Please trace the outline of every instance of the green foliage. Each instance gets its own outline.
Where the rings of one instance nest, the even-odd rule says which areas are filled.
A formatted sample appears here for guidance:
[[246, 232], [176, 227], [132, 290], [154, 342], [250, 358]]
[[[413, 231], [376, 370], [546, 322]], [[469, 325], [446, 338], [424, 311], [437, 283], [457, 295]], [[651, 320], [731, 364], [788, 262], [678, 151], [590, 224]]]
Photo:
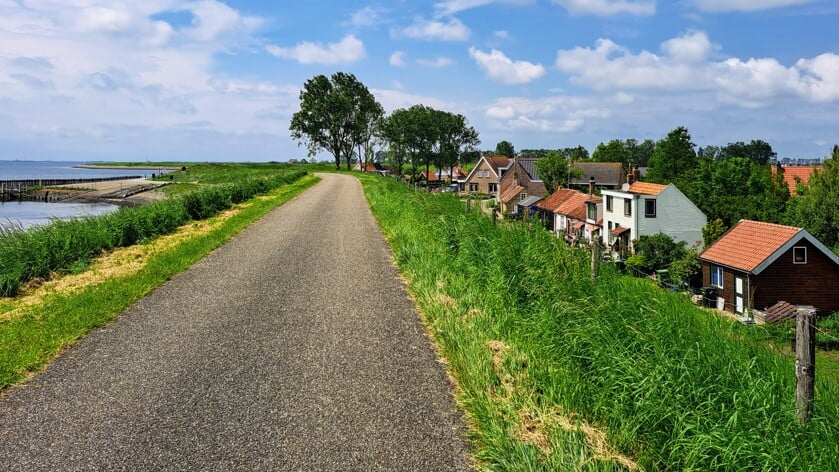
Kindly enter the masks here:
[[717, 218], [709, 221], [702, 229], [703, 243], [706, 248], [713, 244], [717, 240], [729, 229], [725, 224], [721, 218]]
[[773, 151], [771, 145], [762, 140], [752, 140], [747, 144], [741, 141], [740, 142], [730, 143], [719, 150], [718, 158], [723, 159], [736, 157], [748, 159], [759, 165], [768, 165], [770, 161], [777, 157], [777, 153]]
[[804, 228], [829, 247], [839, 246], [839, 149], [834, 148], [834, 153], [832, 157], [824, 161], [822, 169], [814, 172], [810, 179], [808, 188], [799, 196], [790, 200], [790, 206], [787, 216], [787, 223]]
[[291, 137], [306, 144], [309, 155], [313, 156], [323, 150], [332, 154], [335, 160], [336, 169], [340, 169], [342, 156], [349, 171], [352, 151], [370, 135], [370, 128], [383, 114], [383, 109], [366, 87], [352, 73], [336, 72], [329, 78], [323, 75], [318, 75], [308, 80], [300, 93], [300, 110], [294, 113], [290, 125]]
[[[621, 276], [605, 265], [597, 282], [590, 280], [588, 253], [569, 247], [536, 225], [498, 224], [476, 211], [465, 213], [463, 204], [453, 196], [413, 192], [386, 179], [364, 178], [365, 190], [374, 213], [393, 249], [394, 256], [458, 385], [458, 400], [469, 415], [479, 468], [489, 470], [620, 470], [622, 466], [593, 452], [581, 435], [559, 426], [558, 415], [601, 428], [613, 449], [636, 460], [641, 470], [836, 470], [839, 443], [827, 439], [839, 435], [839, 386], [828, 378], [817, 377], [816, 417], [804, 427], [794, 417], [795, 378], [793, 360], [767, 347], [759, 332], [692, 306], [687, 297], [658, 289], [646, 280]], [[550, 448], [538, 448], [519, 433], [536, 429]]]
[[534, 163], [535, 167], [537, 173], [544, 183], [548, 194], [553, 193], [557, 188], [565, 185], [568, 181], [572, 172], [567, 159], [557, 151], [550, 151], [543, 157]]
[[667, 269], [673, 261], [684, 258], [687, 252], [684, 241], [675, 242], [673, 238], [663, 233], [658, 233], [653, 235], [642, 235], [634, 244], [636, 253], [642, 255], [648, 267], [651, 271]]
[[647, 181], [665, 184], [674, 183], [679, 189], [686, 189], [693, 180], [698, 163], [694, 150], [695, 144], [691, 142], [691, 136], [685, 127], [679, 127], [669, 132], [667, 137], [657, 142], [649, 163], [649, 168], [646, 175]]
[[514, 146], [509, 141], [503, 140], [498, 142], [495, 149], [495, 155], [505, 156], [511, 158], [516, 157]]
[[670, 276], [675, 283], [683, 287], [695, 287], [701, 284], [701, 263], [698, 258], [699, 253], [696, 247], [692, 247], [687, 249], [682, 256], [673, 260], [669, 266], [669, 272]]
[[135, 208], [124, 208], [108, 215], [55, 222], [45, 227], [0, 234], [0, 260], [4, 261], [0, 269], [0, 297], [15, 296], [23, 283], [36, 278], [48, 279], [52, 273], [73, 272], [81, 261], [87, 261], [97, 256], [104, 250], [140, 243], [171, 232], [191, 218], [196, 220], [208, 218], [231, 206], [236, 201], [240, 202], [299, 179], [306, 175], [306, 171], [289, 169], [283, 173], [277, 173], [268, 178], [243, 180], [232, 184], [207, 186], [187, 194]]

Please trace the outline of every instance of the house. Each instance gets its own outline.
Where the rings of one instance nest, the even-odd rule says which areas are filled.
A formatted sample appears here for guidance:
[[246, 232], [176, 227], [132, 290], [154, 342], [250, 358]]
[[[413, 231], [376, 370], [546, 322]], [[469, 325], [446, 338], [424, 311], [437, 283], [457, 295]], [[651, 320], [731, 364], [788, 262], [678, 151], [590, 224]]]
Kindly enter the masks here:
[[446, 182], [457, 182], [466, 178], [466, 174], [458, 164], [454, 166], [439, 168], [426, 173], [424, 169], [418, 177], [418, 181], [424, 182], [430, 186], [439, 186]]
[[459, 190], [472, 194], [498, 195], [498, 183], [504, 170], [508, 168], [513, 160], [505, 156], [485, 155], [480, 158], [478, 162], [469, 174], [459, 183], [463, 186]]
[[688, 246], [702, 244], [702, 228], [707, 222], [706, 216], [673, 184], [664, 185], [644, 182], [635, 182], [630, 174], [630, 182], [623, 185], [622, 190], [603, 190], [604, 208], [603, 213], [604, 241], [612, 250], [613, 255], [623, 259], [629, 256], [633, 251], [633, 242], [641, 236], [663, 233], [671, 237], [676, 241], [685, 241]]
[[780, 171], [789, 190], [790, 194], [794, 194], [799, 182], [806, 186], [808, 186], [810, 178], [815, 170], [821, 170], [823, 166], [807, 166], [790, 165], [786, 166], [772, 166], [772, 173], [774, 177]]
[[[363, 171], [366, 173], [384, 175], [388, 175], [389, 173], [387, 169], [383, 165], [379, 163], [369, 163], [364, 167]], [[353, 170], [358, 171], [362, 170], [363, 163], [357, 162], [352, 169]]]
[[839, 310], [839, 257], [804, 229], [783, 225], [747, 220], [742, 220], [698, 256], [702, 266], [703, 284], [714, 288], [717, 298], [717, 308], [744, 314], [749, 309], [763, 310], [781, 301], [796, 305], [811, 305], [821, 313], [828, 314]]
[[506, 168], [501, 170], [501, 176], [498, 183], [498, 196], [501, 207], [502, 215], [511, 212], [516, 212], [515, 208], [510, 206], [508, 202], [515, 201], [515, 195], [519, 196], [520, 201], [532, 196], [540, 197], [540, 199], [546, 195], [546, 191], [544, 183], [538, 175], [535, 168], [535, 162], [539, 159], [525, 158], [514, 158], [511, 164]]
[[564, 236], [566, 241], [573, 244], [584, 237], [584, 232], [587, 214], [586, 203], [589, 199], [590, 195], [574, 190], [572, 194], [554, 210], [554, 216], [555, 220], [554, 227], [558, 236]]
[[[604, 162], [576, 161], [571, 164], [572, 168], [579, 171], [579, 175], [571, 179], [569, 183], [569, 187], [576, 188], [585, 191], [588, 187], [589, 182], [593, 179], [600, 190], [608, 189], [611, 190], [619, 190], [626, 181], [626, 175], [621, 162]], [[639, 171], [636, 169], [635, 181], [639, 178]]]
[[563, 203], [574, 195], [580, 193], [576, 190], [565, 188], [560, 188], [549, 196], [540, 201], [537, 205], [537, 209], [541, 219], [549, 231], [556, 232], [556, 223], [555, 210]]

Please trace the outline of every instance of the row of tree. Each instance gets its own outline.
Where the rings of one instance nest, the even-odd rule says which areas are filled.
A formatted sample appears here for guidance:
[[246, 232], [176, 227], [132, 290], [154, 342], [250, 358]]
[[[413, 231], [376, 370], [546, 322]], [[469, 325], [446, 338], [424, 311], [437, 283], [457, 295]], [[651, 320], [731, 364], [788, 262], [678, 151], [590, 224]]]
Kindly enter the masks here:
[[307, 81], [300, 94], [300, 110], [293, 115], [290, 125], [291, 136], [306, 146], [310, 156], [325, 151], [333, 155], [337, 169], [345, 162], [348, 171], [355, 157], [365, 167], [376, 155], [385, 156], [393, 163], [400, 175], [407, 162], [415, 180], [418, 169], [424, 166], [428, 172], [432, 164], [439, 169], [460, 163], [465, 155], [472, 153], [480, 142], [477, 132], [462, 115], [436, 109], [423, 105], [416, 105], [403, 109], [398, 109], [386, 117], [383, 108], [368, 89], [353, 74], [338, 72], [329, 77], [318, 75]]

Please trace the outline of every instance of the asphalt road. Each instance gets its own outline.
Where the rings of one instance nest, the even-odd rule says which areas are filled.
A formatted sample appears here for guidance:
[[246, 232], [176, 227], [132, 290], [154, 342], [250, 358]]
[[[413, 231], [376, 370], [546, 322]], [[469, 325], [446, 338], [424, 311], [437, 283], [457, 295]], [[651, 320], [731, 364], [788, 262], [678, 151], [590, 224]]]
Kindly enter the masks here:
[[96, 330], [23, 386], [11, 389], [0, 398], [0, 470], [292, 470], [309, 471], [332, 470], [469, 470], [470, 462], [463, 417], [454, 408], [452, 388], [389, 257], [389, 250], [368, 208], [357, 179], [343, 175], [324, 175], [322, 182], [248, 228], [245, 232], [132, 307], [108, 327]]

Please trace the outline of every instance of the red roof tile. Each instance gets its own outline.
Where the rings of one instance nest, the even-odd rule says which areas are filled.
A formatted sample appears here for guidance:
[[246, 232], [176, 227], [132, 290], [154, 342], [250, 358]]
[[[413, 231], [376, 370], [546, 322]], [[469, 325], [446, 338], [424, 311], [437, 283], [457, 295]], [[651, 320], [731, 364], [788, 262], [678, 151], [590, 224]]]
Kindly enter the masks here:
[[668, 186], [664, 185], [646, 182], [636, 182], [631, 184], [629, 188], [629, 192], [631, 193], [649, 195], [658, 195]]
[[611, 236], [615, 237], [620, 235], [627, 231], [629, 231], [629, 227], [616, 227], [610, 232]]
[[502, 202], [507, 203], [522, 192], [525, 189], [522, 187], [517, 185], [513, 185], [506, 190], [501, 194], [500, 198]]
[[[808, 185], [811, 176], [815, 169], [821, 170], [822, 166], [783, 166], [783, 178], [790, 192], [794, 192], [797, 186], [796, 177], [805, 185]], [[777, 167], [773, 165], [772, 170], [774, 176], [777, 172]]]
[[749, 220], [742, 220], [698, 256], [704, 260], [747, 272], [751, 272], [788, 242], [802, 230], [801, 228]]
[[580, 193], [579, 191], [571, 189], [563, 188], [557, 190], [551, 195], [540, 202], [537, 206], [541, 209], [549, 211], [554, 211], [563, 203], [574, 195]]
[[585, 203], [589, 196], [590, 195], [577, 192], [558, 206], [554, 211], [554, 213], [568, 216], [576, 219], [585, 220], [587, 215]]

